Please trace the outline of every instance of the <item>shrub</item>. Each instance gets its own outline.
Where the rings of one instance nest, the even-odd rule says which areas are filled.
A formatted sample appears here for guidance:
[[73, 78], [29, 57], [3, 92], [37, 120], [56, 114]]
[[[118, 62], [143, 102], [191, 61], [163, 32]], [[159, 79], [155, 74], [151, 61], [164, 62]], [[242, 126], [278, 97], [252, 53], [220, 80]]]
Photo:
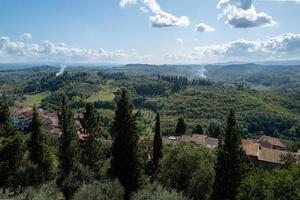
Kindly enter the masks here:
[[119, 182], [115, 180], [116, 181], [96, 182], [95, 182], [91, 184], [84, 184], [75, 194], [73, 199], [76, 200], [119, 200], [123, 198], [124, 193], [124, 189], [120, 184]]
[[172, 149], [165, 155], [161, 163], [161, 172], [159, 175], [159, 179], [162, 184], [167, 187], [175, 189], [178, 191], [181, 191], [188, 196], [194, 199], [209, 199], [210, 195], [212, 191], [212, 186], [214, 179], [214, 155], [210, 150], [205, 147], [195, 147], [189, 144], [180, 144], [170, 148]]
[[61, 199], [62, 195], [54, 182], [49, 182], [51, 183], [47, 183], [35, 188], [36, 187], [31, 187], [27, 188], [23, 194], [15, 198], [15, 200], [57, 200]]
[[170, 190], [165, 189], [160, 185], [156, 183], [149, 185], [133, 194], [131, 198], [133, 200], [187, 200], [187, 198], [182, 195], [183, 194], [178, 193], [174, 190], [168, 191]]

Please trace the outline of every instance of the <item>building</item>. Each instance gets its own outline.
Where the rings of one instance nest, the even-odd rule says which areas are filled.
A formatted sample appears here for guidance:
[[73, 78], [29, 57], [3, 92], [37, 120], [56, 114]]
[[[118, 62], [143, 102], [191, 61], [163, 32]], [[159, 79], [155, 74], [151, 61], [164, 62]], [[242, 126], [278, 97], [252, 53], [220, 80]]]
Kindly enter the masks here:
[[[291, 141], [265, 136], [263, 136], [257, 140], [255, 139], [243, 139], [242, 144], [243, 148], [250, 159], [255, 165], [264, 169], [270, 170], [280, 165], [282, 156], [288, 154], [288, 146]], [[164, 139], [164, 144], [169, 145], [175, 145], [181, 142], [190, 143], [196, 146], [203, 145], [211, 149], [217, 148], [218, 143], [218, 139], [210, 137], [206, 135], [192, 134], [194, 135], [185, 135], [177, 137], [169, 137], [168, 139]], [[300, 151], [297, 153], [293, 153], [300, 163]]]
[[282, 139], [270, 137], [271, 136], [262, 136], [258, 141], [259, 144], [263, 147], [270, 149], [274, 149], [284, 151], [288, 151], [288, 147], [290, 143], [290, 141]]

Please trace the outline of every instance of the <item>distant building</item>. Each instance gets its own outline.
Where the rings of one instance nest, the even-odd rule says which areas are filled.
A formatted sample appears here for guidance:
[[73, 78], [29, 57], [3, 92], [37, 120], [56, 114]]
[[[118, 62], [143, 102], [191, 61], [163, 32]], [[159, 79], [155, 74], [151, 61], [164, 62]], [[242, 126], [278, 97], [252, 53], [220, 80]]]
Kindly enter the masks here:
[[[281, 156], [288, 153], [288, 146], [290, 141], [266, 136], [262, 136], [259, 140], [251, 139], [243, 139], [242, 144], [243, 148], [250, 159], [256, 166], [269, 170], [273, 169], [281, 164]], [[169, 145], [175, 145], [182, 142], [190, 143], [197, 146], [199, 145], [203, 145], [211, 149], [217, 148], [218, 143], [218, 139], [210, 137], [206, 135], [192, 134], [194, 135], [186, 135], [164, 139], [164, 144]], [[299, 152], [294, 154], [300, 163], [300, 149]]]
[[271, 136], [262, 136], [258, 141], [258, 142], [261, 146], [269, 149], [273, 149], [285, 151], [288, 151], [288, 147], [290, 143], [290, 141], [282, 139], [270, 137]]

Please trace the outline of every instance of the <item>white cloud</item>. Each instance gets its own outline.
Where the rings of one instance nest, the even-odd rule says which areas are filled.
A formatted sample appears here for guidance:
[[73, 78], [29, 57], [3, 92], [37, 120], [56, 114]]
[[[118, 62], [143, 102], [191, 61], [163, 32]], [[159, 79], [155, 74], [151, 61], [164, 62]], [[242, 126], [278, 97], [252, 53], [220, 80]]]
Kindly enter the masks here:
[[263, 12], [258, 12], [253, 4], [254, 0], [219, 0], [219, 2], [217, 6], [217, 8], [222, 10], [222, 12], [221, 16], [226, 18], [226, 23], [228, 23], [231, 27], [236, 28], [246, 28], [264, 26], [272, 26], [276, 24], [278, 23], [272, 18], [272, 17], [267, 14]]
[[254, 41], [242, 39], [223, 44], [215, 45], [202, 46], [194, 47], [194, 51], [192, 53], [181, 55], [176, 55], [168, 54], [165, 59], [178, 60], [196, 60], [204, 62], [213, 61], [242, 61], [265, 60], [288, 59], [300, 59], [300, 34], [287, 33], [273, 37], [267, 38], [264, 40], [258, 40]]
[[24, 40], [28, 40], [32, 38], [32, 34], [30, 33], [25, 33], [19, 37], [21, 38], [19, 39]]
[[181, 38], [177, 38], [176, 41], [180, 43], [183, 43], [185, 41]]
[[127, 6], [128, 5], [136, 4], [138, 0], [121, 0], [120, 2], [120, 6], [123, 7]]
[[54, 43], [47, 40], [40, 44], [26, 44], [22, 42], [16, 41], [11, 41], [9, 37], [0, 37], [0, 54], [2, 61], [5, 60], [9, 61], [13, 60], [30, 61], [96, 61], [130, 61], [144, 59], [148, 56], [139, 56], [135, 50], [124, 51], [124, 50], [107, 51], [103, 49], [87, 49], [70, 47], [63, 43]]
[[215, 28], [209, 26], [203, 23], [199, 23], [194, 30], [196, 32], [214, 32], [215, 30]]
[[156, 0], [121, 0], [120, 5], [123, 7], [127, 5], [134, 4], [140, 4], [141, 6], [141, 10], [144, 12], [152, 11], [150, 12], [154, 15], [149, 17], [150, 23], [152, 27], [161, 27], [180, 26], [187, 26], [191, 23], [190, 22], [189, 18], [185, 16], [177, 17], [169, 13], [162, 10], [160, 6], [157, 2]]
[[289, 2], [300, 3], [300, 0], [266, 0], [264, 1], [277, 2]]

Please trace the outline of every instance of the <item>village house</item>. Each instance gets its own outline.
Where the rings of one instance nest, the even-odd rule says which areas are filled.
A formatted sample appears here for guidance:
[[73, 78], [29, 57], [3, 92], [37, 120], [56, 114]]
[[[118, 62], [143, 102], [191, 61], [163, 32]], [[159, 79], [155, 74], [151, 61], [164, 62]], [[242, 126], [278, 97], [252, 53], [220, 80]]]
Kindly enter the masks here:
[[[250, 159], [256, 166], [269, 170], [273, 169], [281, 164], [281, 157], [288, 153], [288, 146], [290, 142], [288, 140], [284, 140], [267, 136], [263, 136], [257, 140], [255, 139], [243, 139], [242, 144], [243, 148]], [[185, 135], [177, 137], [172, 136], [168, 138], [164, 138], [163, 142], [167, 145], [175, 145], [182, 142], [190, 143], [197, 146], [199, 145], [203, 145], [211, 149], [216, 148], [218, 144], [218, 139], [207, 136], [207, 135], [194, 134], [192, 135]], [[293, 153], [300, 163], [300, 152], [296, 153]]]
[[[32, 108], [30, 107], [11, 107], [10, 110], [11, 115], [12, 119], [14, 125], [18, 127], [21, 131], [26, 133], [32, 116]], [[60, 135], [61, 131], [59, 127], [59, 121], [57, 113], [53, 112], [49, 112], [45, 110], [41, 109], [38, 109], [39, 116], [41, 120], [43, 128], [51, 133], [56, 135]], [[74, 117], [75, 121], [75, 126], [78, 131], [81, 125], [78, 119], [79, 115], [75, 115]]]

